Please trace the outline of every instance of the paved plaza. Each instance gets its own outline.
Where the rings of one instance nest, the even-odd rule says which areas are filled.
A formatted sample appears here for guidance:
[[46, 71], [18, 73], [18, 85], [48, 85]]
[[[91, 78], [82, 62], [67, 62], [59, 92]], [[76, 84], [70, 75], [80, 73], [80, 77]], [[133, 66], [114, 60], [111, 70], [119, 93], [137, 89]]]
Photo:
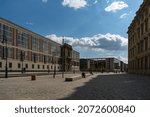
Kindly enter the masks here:
[[[150, 99], [150, 76], [139, 75], [127, 74], [102, 73], [101, 73], [97, 74], [95, 74], [86, 78], [82, 78], [82, 79], [71, 82], [65, 82], [65, 78], [61, 78], [61, 74], [56, 76], [56, 78], [52, 78], [54, 77], [48, 75], [42, 76], [37, 76], [37, 78], [35, 81], [31, 81], [31, 77], [25, 77], [7, 78], [0, 78], [0, 99], [3, 100], [53, 100], [58, 99], [73, 100], [71, 99], [78, 100], [102, 100], [117, 99], [122, 100], [127, 99], [133, 100]], [[73, 76], [74, 74], [68, 74], [64, 76], [66, 77]], [[80, 74], [76, 74], [75, 75], [79, 75]]]

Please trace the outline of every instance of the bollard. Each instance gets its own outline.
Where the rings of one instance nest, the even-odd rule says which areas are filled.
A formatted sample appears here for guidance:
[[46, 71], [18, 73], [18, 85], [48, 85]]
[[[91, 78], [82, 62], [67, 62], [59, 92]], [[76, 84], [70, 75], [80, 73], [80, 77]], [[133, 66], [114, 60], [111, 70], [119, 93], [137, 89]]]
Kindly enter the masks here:
[[31, 75], [31, 79], [32, 81], [36, 80], [36, 75]]
[[86, 73], [82, 72], [82, 78], [85, 78], [85, 74]]

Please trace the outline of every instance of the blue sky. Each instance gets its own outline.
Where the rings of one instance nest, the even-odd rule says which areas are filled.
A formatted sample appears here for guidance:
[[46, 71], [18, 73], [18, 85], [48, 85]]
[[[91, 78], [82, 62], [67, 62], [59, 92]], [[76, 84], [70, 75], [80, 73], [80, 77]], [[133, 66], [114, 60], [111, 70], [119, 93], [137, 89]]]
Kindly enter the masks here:
[[13, 22], [41, 35], [46, 36], [60, 43], [63, 35], [65, 37], [65, 41], [73, 46], [76, 50], [80, 52], [81, 57], [115, 57], [127, 61], [128, 56], [127, 55], [127, 45], [128, 41], [127, 37], [127, 30], [129, 25], [133, 19], [135, 15], [135, 13], [138, 9], [143, 0], [0, 0], [0, 17], [5, 18]]

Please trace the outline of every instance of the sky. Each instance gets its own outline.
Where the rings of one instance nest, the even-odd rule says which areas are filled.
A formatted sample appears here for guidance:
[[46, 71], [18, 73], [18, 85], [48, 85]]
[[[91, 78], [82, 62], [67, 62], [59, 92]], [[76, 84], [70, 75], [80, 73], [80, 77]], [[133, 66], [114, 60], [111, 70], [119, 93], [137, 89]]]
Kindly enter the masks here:
[[7, 19], [34, 32], [51, 39], [61, 44], [63, 37], [65, 42], [73, 46], [76, 51], [80, 52], [80, 57], [83, 58], [115, 57], [126, 62], [128, 61], [128, 37], [127, 33], [128, 27], [132, 21], [134, 17], [136, 12], [139, 8], [143, 1], [144, 0], [0, 0], [0, 17]]

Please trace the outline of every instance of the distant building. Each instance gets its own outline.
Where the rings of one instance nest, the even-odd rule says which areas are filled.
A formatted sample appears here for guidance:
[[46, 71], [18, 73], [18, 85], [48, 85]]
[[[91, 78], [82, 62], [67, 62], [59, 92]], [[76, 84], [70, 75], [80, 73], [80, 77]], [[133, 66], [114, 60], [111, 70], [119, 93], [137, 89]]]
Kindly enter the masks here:
[[[14, 73], [29, 73], [33, 72], [40, 73], [47, 73], [55, 70], [58, 71], [63, 71], [61, 70], [67, 71], [71, 71], [76, 70], [74, 71], [79, 71], [79, 60], [80, 54], [74, 50], [73, 50], [72, 46], [71, 46], [67, 44], [62, 45], [42, 36], [24, 28], [13, 23], [5, 19], [1, 18], [0, 19], [0, 74], [4, 74], [6, 71], [6, 66], [9, 74]], [[6, 59], [7, 61], [7, 67], [6, 64]]]
[[114, 72], [116, 71], [121, 72], [119, 71], [123, 72], [127, 71], [127, 64], [115, 58], [84, 58], [80, 59], [80, 70], [83, 71], [90, 71], [105, 72]]
[[62, 50], [64, 50], [64, 70], [67, 71], [71, 71], [76, 72], [74, 71], [79, 71], [79, 63], [80, 65], [79, 61], [80, 62], [79, 58], [80, 60], [80, 56], [79, 52], [78, 52], [74, 50], [73, 50], [71, 45], [65, 43]]
[[138, 11], [137, 10], [136, 15], [133, 20], [128, 29], [128, 41], [129, 39], [128, 46], [128, 62], [129, 66], [128, 71], [131, 73], [149, 74], [150, 74], [150, 0], [144, 0]]

